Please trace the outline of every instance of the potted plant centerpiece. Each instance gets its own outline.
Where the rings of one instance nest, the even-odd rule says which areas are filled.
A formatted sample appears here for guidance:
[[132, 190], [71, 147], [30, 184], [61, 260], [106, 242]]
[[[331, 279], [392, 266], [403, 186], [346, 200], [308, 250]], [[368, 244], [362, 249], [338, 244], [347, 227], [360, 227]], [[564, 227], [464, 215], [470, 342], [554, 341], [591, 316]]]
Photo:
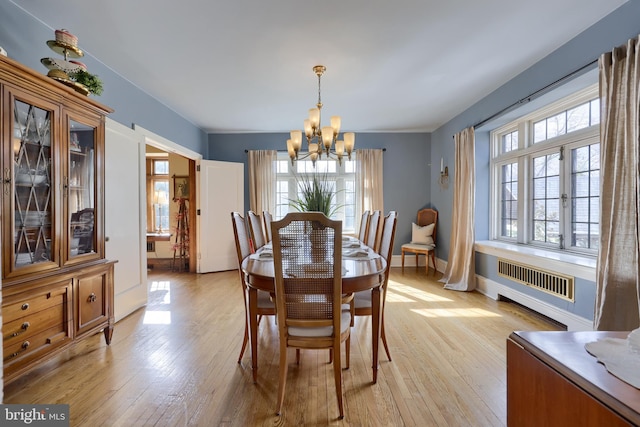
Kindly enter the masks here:
[[[330, 218], [339, 208], [334, 202], [335, 194], [335, 183], [327, 179], [327, 175], [315, 172], [311, 174], [304, 174], [300, 176], [296, 176], [298, 187], [298, 198], [290, 201], [290, 205], [299, 212], [321, 212], [326, 216]], [[322, 261], [326, 255], [327, 251], [327, 234], [325, 233], [321, 224], [314, 222], [310, 231], [311, 249], [311, 257], [314, 262]]]

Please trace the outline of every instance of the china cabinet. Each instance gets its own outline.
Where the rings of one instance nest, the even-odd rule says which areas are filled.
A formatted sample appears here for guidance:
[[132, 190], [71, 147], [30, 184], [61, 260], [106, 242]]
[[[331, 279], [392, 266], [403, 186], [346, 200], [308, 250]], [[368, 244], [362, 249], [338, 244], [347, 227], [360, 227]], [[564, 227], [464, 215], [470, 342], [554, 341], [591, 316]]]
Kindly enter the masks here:
[[104, 153], [105, 117], [112, 110], [56, 81], [38, 73], [8, 58], [0, 57], [0, 110], [1, 160], [3, 183], [1, 202], [3, 363], [4, 383], [9, 382], [32, 369], [78, 339], [103, 331], [108, 345], [113, 332], [113, 271], [115, 261], [105, 260], [104, 211]]

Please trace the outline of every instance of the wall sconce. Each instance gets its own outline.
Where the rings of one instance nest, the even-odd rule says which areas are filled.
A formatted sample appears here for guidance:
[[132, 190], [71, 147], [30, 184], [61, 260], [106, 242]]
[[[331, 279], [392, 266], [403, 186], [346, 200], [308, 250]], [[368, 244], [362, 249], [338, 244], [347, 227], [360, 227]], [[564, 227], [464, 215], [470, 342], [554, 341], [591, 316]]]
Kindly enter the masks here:
[[443, 157], [441, 157], [440, 168], [440, 180], [439, 178], [440, 187], [444, 189], [448, 187], [449, 177], [448, 171], [448, 167], [444, 166], [444, 162]]

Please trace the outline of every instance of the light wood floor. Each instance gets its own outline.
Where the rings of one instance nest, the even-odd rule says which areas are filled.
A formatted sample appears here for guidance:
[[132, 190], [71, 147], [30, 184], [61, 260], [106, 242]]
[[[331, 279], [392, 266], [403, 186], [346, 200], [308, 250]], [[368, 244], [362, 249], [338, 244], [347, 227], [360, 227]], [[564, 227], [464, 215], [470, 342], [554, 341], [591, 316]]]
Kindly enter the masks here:
[[493, 301], [477, 293], [447, 291], [421, 268], [394, 269], [391, 274], [386, 311], [386, 329], [393, 361], [389, 362], [381, 348], [378, 384], [371, 385], [370, 318], [358, 318], [352, 332], [350, 369], [344, 371], [345, 419], [339, 420], [331, 367], [326, 351], [303, 351], [300, 365], [296, 367], [294, 349], [289, 356], [290, 365], [283, 415], [275, 417], [278, 365], [277, 329], [272, 318], [264, 317], [260, 327], [258, 384], [252, 383], [249, 354], [245, 353], [241, 366], [237, 363], [243, 330], [242, 296], [236, 271], [202, 275], [164, 272], [149, 274], [149, 305], [117, 323], [111, 345], [107, 347], [101, 334], [79, 343], [36, 371], [5, 387], [4, 403], [70, 404], [71, 426], [267, 426], [282, 425], [421, 426], [500, 426], [506, 423], [505, 339], [514, 330], [557, 330], [556, 326], [513, 304]]

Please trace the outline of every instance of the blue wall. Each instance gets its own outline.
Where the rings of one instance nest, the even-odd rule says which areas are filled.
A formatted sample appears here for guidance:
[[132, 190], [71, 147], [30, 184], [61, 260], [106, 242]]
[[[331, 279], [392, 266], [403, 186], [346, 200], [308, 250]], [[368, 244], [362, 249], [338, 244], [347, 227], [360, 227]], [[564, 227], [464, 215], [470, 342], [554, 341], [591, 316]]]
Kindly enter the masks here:
[[[415, 220], [416, 212], [421, 208], [427, 206], [431, 196], [430, 174], [431, 153], [430, 135], [425, 133], [356, 133], [356, 149], [373, 148], [386, 149], [384, 156], [384, 211], [394, 210], [399, 211], [394, 253], [400, 253], [399, 246], [411, 239], [411, 222]], [[210, 158], [214, 160], [240, 162], [245, 163], [245, 206], [248, 210], [249, 203], [247, 155], [244, 150], [285, 150], [285, 142], [289, 136], [285, 133], [263, 133], [259, 134], [209, 134], [209, 148]]]
[[[207, 156], [207, 134], [193, 124], [125, 80], [95, 58], [87, 54], [81, 59], [91, 73], [96, 74], [103, 80], [104, 90], [103, 95], [95, 97], [97, 101], [116, 110], [108, 117], [128, 127], [135, 123], [140, 126], [203, 155]], [[9, 1], [0, 1], [0, 45], [6, 50], [11, 58], [45, 75], [48, 71], [40, 62], [41, 58], [58, 56], [46, 45], [46, 41], [54, 38], [54, 29], [48, 27]], [[82, 41], [80, 37], [79, 45], [82, 49]]]

